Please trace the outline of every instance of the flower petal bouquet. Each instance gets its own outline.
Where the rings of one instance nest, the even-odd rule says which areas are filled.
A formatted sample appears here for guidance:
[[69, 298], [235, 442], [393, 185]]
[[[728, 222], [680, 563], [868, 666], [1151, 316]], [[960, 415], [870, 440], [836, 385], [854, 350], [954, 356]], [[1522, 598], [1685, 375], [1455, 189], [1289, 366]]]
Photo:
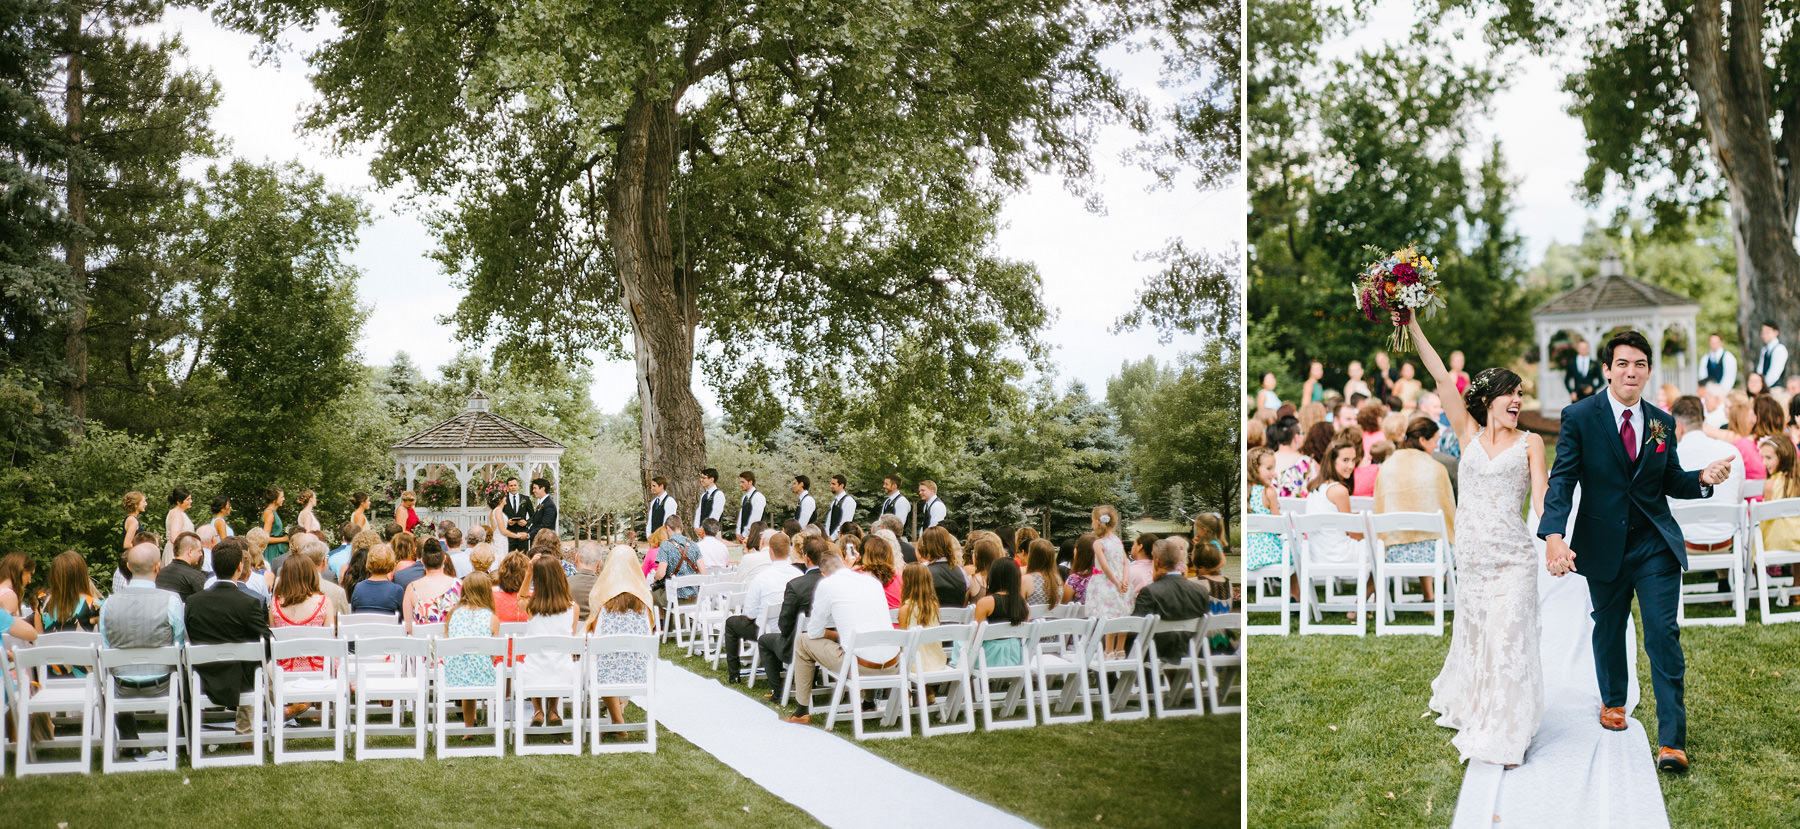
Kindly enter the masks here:
[[1406, 327], [1416, 313], [1422, 313], [1425, 319], [1433, 318], [1436, 311], [1445, 307], [1435, 263], [1416, 249], [1413, 244], [1389, 253], [1373, 245], [1364, 248], [1376, 258], [1359, 275], [1353, 284], [1358, 310], [1371, 322], [1387, 321], [1395, 327], [1389, 344], [1392, 351], [1403, 353], [1412, 348]]

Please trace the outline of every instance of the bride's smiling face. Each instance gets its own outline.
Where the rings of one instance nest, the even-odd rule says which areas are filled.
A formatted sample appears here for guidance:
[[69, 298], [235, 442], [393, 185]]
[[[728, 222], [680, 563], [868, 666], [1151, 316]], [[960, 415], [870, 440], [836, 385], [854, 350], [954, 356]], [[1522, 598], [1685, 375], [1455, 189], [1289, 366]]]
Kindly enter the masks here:
[[1487, 418], [1490, 425], [1501, 426], [1514, 429], [1518, 428], [1519, 413], [1522, 407], [1523, 397], [1517, 389], [1510, 393], [1496, 398], [1491, 401], [1488, 409]]

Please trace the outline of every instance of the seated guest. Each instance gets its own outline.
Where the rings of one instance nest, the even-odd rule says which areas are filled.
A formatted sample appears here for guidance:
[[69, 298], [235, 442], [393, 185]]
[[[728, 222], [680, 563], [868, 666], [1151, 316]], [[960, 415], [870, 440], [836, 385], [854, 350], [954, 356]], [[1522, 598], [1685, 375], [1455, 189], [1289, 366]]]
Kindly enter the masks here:
[[482, 541], [484, 531], [479, 525], [471, 528], [466, 534], [453, 528], [455, 535], [446, 534], [447, 551], [451, 560], [451, 568], [455, 572], [451, 574], [460, 578], [473, 572], [473, 552]]
[[70, 550], [59, 554], [52, 562], [46, 582], [46, 589], [38, 603], [38, 612], [32, 615], [31, 624], [40, 632], [93, 631], [97, 623], [101, 603], [87, 564], [80, 553]]
[[247, 559], [250, 563], [250, 576], [244, 582], [252, 591], [256, 592], [266, 600], [272, 598], [275, 581], [274, 575], [267, 565], [263, 554], [269, 543], [269, 534], [260, 527], [254, 527], [243, 536], [248, 545], [247, 552]]
[[[214, 562], [217, 579], [213, 585], [191, 597], [186, 603], [185, 620], [189, 640], [197, 644], [223, 644], [264, 641], [270, 637], [269, 615], [261, 599], [239, 586], [250, 572], [244, 557], [247, 545], [236, 539], [227, 538], [214, 548]], [[213, 663], [197, 666], [202, 691], [214, 705], [236, 708], [236, 733], [246, 734], [251, 731], [254, 705], [240, 705], [241, 695], [252, 688], [260, 661]]]
[[464, 546], [464, 533], [451, 522], [447, 520], [441, 523], [438, 536], [442, 543], [447, 559], [445, 570], [446, 574], [456, 578], [471, 572], [468, 559], [469, 552]]
[[[355, 584], [349, 596], [352, 612], [383, 613], [392, 614], [398, 621], [402, 609], [405, 589], [394, 583], [392, 577], [396, 562], [391, 547], [386, 544], [378, 544], [368, 551], [366, 561], [368, 575], [366, 579]], [[375, 535], [366, 532], [361, 535]]]
[[197, 533], [184, 532], [174, 540], [174, 557], [161, 569], [156, 578], [156, 587], [174, 593], [184, 601], [205, 588], [208, 580], [206, 575], [200, 568], [202, 556], [202, 544]]
[[1397, 448], [1393, 442], [1382, 439], [1369, 449], [1367, 463], [1357, 466], [1353, 473], [1352, 482], [1352, 495], [1358, 497], [1372, 496], [1375, 486], [1376, 477], [1382, 466]]
[[[914, 562], [905, 566], [901, 574], [902, 600], [899, 610], [898, 627], [904, 629], [936, 627], [939, 623], [937, 597], [928, 566]], [[917, 662], [914, 670], [925, 673], [943, 670], [948, 667], [948, 660], [939, 641], [920, 645], [916, 652]]]
[[328, 578], [327, 544], [315, 535], [307, 534], [297, 536], [291, 547], [290, 561], [296, 562], [303, 561], [318, 570], [321, 591], [329, 598], [336, 614], [351, 613], [351, 607], [345, 589]]
[[800, 548], [807, 569], [788, 582], [783, 589], [782, 605], [778, 619], [778, 630], [760, 635], [758, 640], [761, 651], [761, 663], [767, 672], [772, 691], [766, 698], [779, 698], [785, 667], [793, 653], [799, 615], [811, 614], [815, 589], [821, 577], [819, 567], [820, 560], [832, 549], [830, 543], [821, 537], [809, 536], [801, 539]]
[[918, 561], [927, 565], [931, 573], [940, 608], [951, 607], [966, 607], [968, 602], [968, 579], [962, 568], [957, 565], [953, 557], [953, 539], [948, 530], [941, 527], [932, 527], [921, 533], [917, 546]]
[[[816, 585], [807, 625], [795, 651], [794, 686], [798, 695], [795, 712], [785, 720], [790, 723], [811, 724], [809, 702], [815, 673], [820, 665], [833, 673], [841, 672], [846, 655], [840, 643], [840, 635], [847, 631], [852, 635], [893, 629], [882, 585], [871, 576], [851, 570], [823, 538], [816, 537], [808, 541], [808, 549], [814, 539], [825, 544], [819, 560], [821, 576]], [[900, 648], [889, 645], [858, 645], [853, 655], [863, 671], [876, 674], [894, 673], [897, 669]]]
[[361, 530], [351, 541], [351, 554], [344, 566], [338, 572], [337, 583], [346, 591], [346, 595], [353, 599], [356, 585], [369, 577], [368, 556], [374, 546], [384, 544], [379, 533], [372, 530]]
[[[664, 528], [670, 531], [668, 537], [657, 547], [652, 596], [661, 606], [666, 603], [663, 583], [673, 578], [707, 573], [707, 564], [701, 558], [693, 543], [684, 536], [681, 519], [677, 516], [670, 516]], [[697, 596], [698, 587], [689, 586], [677, 589], [676, 602], [691, 602]]]
[[424, 574], [407, 587], [403, 602], [404, 617], [410, 631], [414, 625], [432, 625], [441, 624], [451, 608], [457, 604], [461, 593], [461, 582], [444, 571], [448, 558], [442, 543], [437, 538], [426, 539], [421, 560]]
[[740, 641], [747, 639], [755, 639], [759, 634], [758, 622], [760, 615], [769, 604], [781, 602], [787, 584], [801, 575], [801, 571], [787, 565], [791, 551], [791, 545], [786, 535], [776, 532], [766, 532], [765, 536], [771, 548], [769, 555], [778, 563], [766, 565], [757, 571], [756, 576], [747, 583], [743, 606], [744, 613], [727, 618], [722, 644], [727, 664], [726, 682], [733, 685], [743, 680], [740, 674]]
[[[1208, 546], [1200, 546], [1193, 551], [1193, 558], [1198, 560], [1189, 564], [1190, 571], [1197, 571], [1198, 575], [1193, 581], [1207, 590], [1210, 597], [1209, 612], [1215, 615], [1227, 614], [1232, 611], [1236, 598], [1230, 579], [1222, 574], [1223, 557], [1218, 549]], [[1215, 652], [1231, 653], [1236, 651], [1235, 633], [1227, 631], [1214, 634], [1211, 645]]]
[[1028, 542], [1025, 552], [1027, 560], [1025, 582], [1025, 597], [1028, 605], [1045, 604], [1053, 609], [1060, 604], [1073, 600], [1073, 590], [1065, 584], [1055, 563], [1056, 546], [1047, 539], [1036, 538]]
[[355, 551], [355, 539], [362, 531], [358, 525], [347, 521], [340, 528], [339, 537], [340, 545], [330, 550], [327, 555], [328, 579], [333, 582], [339, 582]]
[[[137, 544], [125, 555], [130, 580], [101, 606], [97, 628], [105, 647], [120, 649], [153, 648], [183, 645], [186, 641], [185, 608], [179, 595], [155, 586], [161, 559], [160, 549], [155, 544]], [[114, 674], [117, 695], [126, 698], [163, 696], [170, 693], [171, 671], [166, 665], [119, 668]], [[129, 742], [138, 739], [135, 713], [121, 712], [114, 716], [120, 739]], [[124, 749], [124, 756], [138, 756], [138, 749]]]
[[470, 572], [485, 572], [493, 576], [497, 565], [494, 548], [489, 543], [482, 543], [474, 547], [470, 553]]
[[[269, 608], [271, 629], [286, 627], [320, 627], [329, 630], [334, 627], [335, 611], [329, 600], [319, 588], [317, 569], [305, 566], [283, 567], [277, 579], [274, 598]], [[299, 672], [320, 671], [324, 670], [324, 658], [316, 656], [279, 660], [283, 670]], [[284, 717], [293, 718], [310, 707], [310, 703], [295, 703], [284, 712]]]
[[[492, 579], [485, 571], [475, 571], [462, 578], [459, 602], [448, 612], [446, 620], [446, 637], [498, 636], [500, 621], [494, 613]], [[445, 660], [445, 681], [454, 687], [492, 686], [496, 681], [494, 660], [485, 656], [473, 655], [458, 655]], [[472, 727], [476, 722], [476, 699], [462, 700], [463, 724]], [[501, 712], [489, 711], [489, 717], [499, 716]], [[474, 740], [473, 735], [464, 735], [464, 741]]]
[[[524, 606], [529, 615], [524, 632], [525, 636], [574, 636], [578, 630], [578, 607], [573, 598], [559, 560], [546, 556], [535, 561], [532, 566], [532, 591]], [[568, 653], [549, 652], [526, 655], [519, 669], [518, 682], [536, 685], [567, 685], [578, 667]], [[531, 698], [534, 711], [532, 725], [561, 725], [560, 698]]]
[[[1382, 466], [1373, 491], [1375, 513], [1406, 512], [1442, 513], [1446, 531], [1445, 543], [1454, 543], [1455, 502], [1448, 470], [1430, 454], [1440, 428], [1432, 419], [1421, 417], [1411, 421], [1403, 438], [1402, 444]], [[1432, 533], [1416, 531], [1383, 533], [1386, 562], [1391, 563], [1425, 563], [1431, 560], [1439, 537]], [[1425, 602], [1433, 600], [1435, 587], [1433, 577], [1422, 577], [1421, 582]]]
[[1086, 603], [1086, 587], [1093, 576], [1096, 536], [1092, 533], [1083, 533], [1073, 544], [1073, 550], [1069, 574], [1065, 582], [1073, 591], [1073, 601]]
[[[1765, 437], [1759, 439], [1758, 446], [1768, 475], [1764, 491], [1764, 500], [1775, 500], [1800, 497], [1800, 463], [1796, 463], [1796, 447], [1784, 437]], [[1787, 517], [1767, 520], [1760, 525], [1765, 550], [1800, 550], [1800, 517]]]
[[521, 593], [528, 584], [531, 573], [531, 560], [523, 551], [511, 551], [499, 566], [494, 587], [495, 611], [502, 623], [527, 621], [529, 617], [521, 605]]
[[[1155, 577], [1151, 584], [1139, 592], [1133, 606], [1132, 614], [1138, 616], [1154, 614], [1164, 620], [1183, 621], [1203, 617], [1209, 610], [1211, 597], [1207, 589], [1183, 576], [1185, 565], [1181, 547], [1171, 538], [1157, 544], [1153, 562]], [[1180, 634], [1166, 633], [1155, 636], [1156, 647], [1165, 661], [1178, 661], [1186, 652], [1187, 640]]]
[[579, 619], [584, 620], [591, 618], [590, 594], [598, 578], [598, 571], [602, 563], [603, 553], [600, 542], [591, 540], [577, 542], [574, 565], [576, 570], [575, 574], [569, 577], [570, 588], [580, 609]]
[[1131, 549], [1130, 559], [1127, 568], [1127, 596], [1133, 596], [1153, 579], [1152, 557], [1154, 546], [1160, 539], [1157, 535], [1150, 533], [1143, 533], [1138, 535]]
[[[1713, 497], [1692, 501], [1670, 501], [1671, 505], [1704, 503], [1741, 509], [1743, 484], [1746, 466], [1736, 448], [1731, 444], [1705, 434], [1704, 426], [1705, 412], [1700, 397], [1681, 396], [1671, 404], [1670, 411], [1675, 420], [1675, 440], [1681, 466], [1684, 470], [1699, 470], [1716, 461], [1728, 459], [1733, 462], [1725, 482], [1713, 488]], [[1688, 555], [1715, 553], [1729, 549], [1736, 530], [1736, 523], [1682, 523], [1681, 528]], [[1765, 485], [1765, 498], [1777, 498], [1782, 496], [1768, 494], [1774, 475], [1770, 474], [1770, 483]]]
[[883, 587], [889, 609], [896, 609], [900, 606], [901, 590], [900, 578], [894, 562], [894, 549], [882, 538], [876, 536], [863, 539], [861, 553], [854, 569], [874, 577]]
[[[1029, 609], [1022, 594], [1020, 570], [1011, 557], [1001, 556], [990, 564], [987, 578], [988, 592], [975, 603], [971, 617], [972, 622], [987, 622], [991, 625], [1000, 624], [1022, 625], [1029, 620]], [[1023, 641], [1018, 638], [994, 639], [981, 644], [986, 664], [997, 667], [1022, 665], [1024, 660]], [[952, 662], [960, 665], [960, 653], [952, 653]]]
[[[594, 611], [585, 628], [591, 636], [628, 635], [649, 635], [651, 631], [650, 617], [651, 597], [642, 575], [635, 551], [628, 546], [615, 546], [595, 582], [588, 600]], [[646, 680], [647, 660], [642, 654], [605, 652], [596, 654], [594, 669], [600, 684], [641, 684]], [[603, 696], [612, 723], [621, 724], [625, 722], [622, 696]], [[609, 732], [602, 739], [620, 739], [624, 736]], [[715, 519], [707, 519], [706, 523], [716, 523]], [[735, 649], [727, 652], [735, 655]]]
[[880, 516], [873, 525], [872, 533], [886, 533], [892, 537], [890, 543], [895, 545], [901, 562], [908, 564], [918, 561], [916, 550], [913, 544], [904, 538], [904, 528], [899, 518], [891, 514]]
[[729, 565], [729, 551], [719, 536], [721, 528], [717, 519], [707, 519], [696, 528], [697, 538], [695, 542], [701, 561], [709, 568], [721, 568]]
[[425, 575], [425, 570], [419, 561], [420, 543], [416, 535], [410, 532], [403, 532], [396, 535], [388, 542], [394, 553], [397, 562], [394, 577], [395, 582], [404, 588]]
[[733, 577], [733, 581], [748, 584], [765, 568], [771, 565], [773, 557], [769, 550], [764, 546], [775, 533], [753, 527], [751, 533], [754, 542], [747, 542], [737, 570]]

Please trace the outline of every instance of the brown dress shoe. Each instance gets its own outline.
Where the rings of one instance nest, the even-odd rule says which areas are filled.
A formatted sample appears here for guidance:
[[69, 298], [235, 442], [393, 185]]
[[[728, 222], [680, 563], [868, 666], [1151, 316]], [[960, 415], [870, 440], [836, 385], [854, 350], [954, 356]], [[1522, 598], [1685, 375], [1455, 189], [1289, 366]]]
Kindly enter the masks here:
[[1689, 765], [1686, 755], [1683, 750], [1666, 747], [1660, 747], [1658, 754], [1657, 765], [1659, 770], [1678, 774], [1688, 772]]
[[1620, 707], [1603, 707], [1600, 717], [1601, 725], [1608, 730], [1617, 731], [1624, 731], [1627, 727], [1627, 720], [1624, 709]]

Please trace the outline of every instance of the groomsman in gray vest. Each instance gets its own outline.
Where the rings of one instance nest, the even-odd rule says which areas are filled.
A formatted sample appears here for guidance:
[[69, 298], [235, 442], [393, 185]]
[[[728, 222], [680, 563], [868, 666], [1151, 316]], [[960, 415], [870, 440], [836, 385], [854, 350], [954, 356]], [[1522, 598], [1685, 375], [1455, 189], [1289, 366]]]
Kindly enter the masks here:
[[816, 501], [810, 492], [810, 478], [805, 475], [796, 475], [791, 484], [792, 491], [797, 495], [796, 518], [803, 528], [813, 523], [813, 517], [816, 511]]
[[766, 497], [756, 489], [756, 477], [753, 471], [742, 470], [739, 477], [739, 485], [744, 494], [741, 498], [736, 527], [736, 538], [743, 541], [748, 533], [750, 526], [762, 520], [766, 504]]
[[883, 483], [884, 497], [876, 517], [887, 515], [894, 515], [904, 527], [910, 515], [911, 505], [907, 498], [900, 492], [900, 479], [895, 475], [884, 476]]
[[920, 482], [918, 489], [922, 521], [920, 531], [941, 525], [946, 516], [946, 506], [937, 496], [937, 488], [935, 482], [930, 480]]
[[825, 528], [828, 538], [835, 541], [842, 526], [853, 521], [857, 507], [854, 497], [846, 491], [847, 479], [841, 473], [832, 476], [829, 486], [834, 496], [827, 516]]
[[648, 538], [657, 529], [662, 527], [668, 517], [678, 515], [678, 505], [675, 498], [667, 492], [667, 478], [663, 476], [655, 476], [650, 483], [652, 498], [648, 510], [644, 537]]
[[[137, 544], [125, 554], [130, 580], [101, 606], [97, 630], [105, 646], [118, 649], [155, 648], [182, 645], [186, 642], [185, 609], [181, 596], [155, 586], [161, 560], [161, 550], [154, 544]], [[167, 666], [148, 666], [141, 668], [120, 668], [114, 674], [118, 697], [158, 697], [170, 693], [171, 673]], [[121, 741], [138, 740], [135, 713], [121, 712], [116, 715], [115, 720]], [[138, 756], [142, 752], [134, 748], [122, 749], [123, 756]]]
[[699, 474], [702, 487], [692, 524], [699, 527], [706, 519], [721, 520], [726, 499], [716, 485], [718, 474], [717, 469], [708, 467]]

